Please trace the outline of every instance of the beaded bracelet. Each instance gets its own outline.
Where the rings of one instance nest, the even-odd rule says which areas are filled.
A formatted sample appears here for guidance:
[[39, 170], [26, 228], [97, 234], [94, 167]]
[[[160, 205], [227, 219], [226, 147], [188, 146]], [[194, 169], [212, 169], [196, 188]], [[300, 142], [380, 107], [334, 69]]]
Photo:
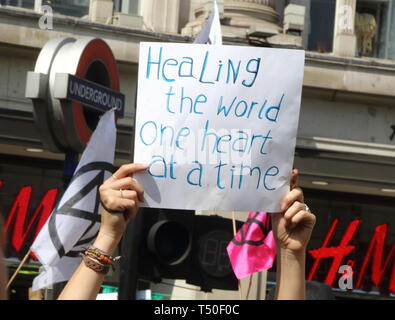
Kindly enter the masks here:
[[81, 253], [81, 255], [86, 266], [95, 271], [99, 273], [106, 274], [108, 273], [109, 269], [109, 265], [104, 265], [100, 263], [95, 259], [94, 259], [87, 255], [85, 255]]
[[103, 251], [99, 249], [92, 246], [91, 246], [85, 250], [86, 251], [80, 254], [82, 256], [85, 263], [88, 267], [98, 272], [103, 273], [107, 273], [109, 269], [110, 265], [115, 271], [114, 265], [114, 262], [118, 261], [121, 257], [120, 256], [116, 257], [112, 257], [112, 256], [107, 254]]

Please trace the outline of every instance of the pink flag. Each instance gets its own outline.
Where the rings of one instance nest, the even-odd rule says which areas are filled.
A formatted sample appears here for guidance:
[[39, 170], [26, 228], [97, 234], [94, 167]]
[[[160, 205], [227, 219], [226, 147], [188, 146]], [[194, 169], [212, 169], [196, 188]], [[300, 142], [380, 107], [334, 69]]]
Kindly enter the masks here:
[[276, 251], [275, 243], [272, 230], [269, 233], [270, 217], [266, 212], [250, 212], [247, 220], [227, 247], [227, 251], [235, 274], [238, 279], [241, 279], [246, 277], [253, 273], [271, 268], [275, 259]]

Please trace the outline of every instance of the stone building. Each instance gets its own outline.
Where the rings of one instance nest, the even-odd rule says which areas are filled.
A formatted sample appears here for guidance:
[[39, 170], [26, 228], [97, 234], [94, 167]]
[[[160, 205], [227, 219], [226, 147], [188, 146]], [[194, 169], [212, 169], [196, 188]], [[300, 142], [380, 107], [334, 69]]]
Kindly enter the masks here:
[[[300, 170], [300, 185], [305, 191], [306, 201], [319, 218], [309, 249], [320, 247], [331, 222], [338, 217], [341, 225], [330, 241], [333, 246], [338, 244], [348, 223], [356, 219], [363, 220], [358, 235], [353, 241], [356, 248], [348, 258], [360, 265], [364, 257], [375, 226], [388, 223], [393, 226], [395, 222], [395, 35], [395, 0], [217, 0], [221, 19], [224, 45], [233, 45], [304, 49], [306, 53], [301, 112], [294, 165]], [[212, 10], [212, 0], [80, 0], [67, 1], [23, 0], [1, 0], [0, 8], [0, 180], [5, 182], [0, 193], [1, 206], [5, 214], [10, 209], [19, 189], [26, 185], [35, 185], [32, 204], [37, 204], [47, 189], [62, 186], [64, 153], [56, 153], [45, 148], [36, 127], [32, 103], [25, 95], [27, 72], [33, 70], [40, 50], [49, 40], [58, 37], [86, 38], [95, 37], [104, 39], [112, 49], [117, 62], [120, 75], [121, 92], [125, 94], [127, 103], [124, 118], [117, 120], [118, 135], [116, 153], [116, 166], [130, 161], [131, 143], [135, 110], [139, 45], [140, 41], [192, 42]], [[266, 285], [273, 286], [276, 273], [269, 271], [266, 278], [266, 272], [254, 277], [250, 299], [264, 298]], [[381, 283], [373, 283], [368, 289], [357, 288], [351, 293], [341, 292], [336, 283], [332, 283], [335, 294], [372, 298], [366, 291], [378, 292], [382, 295], [392, 296]], [[205, 298], [205, 293], [195, 293], [196, 288], [178, 291], [174, 289], [187, 284], [179, 284], [169, 290], [152, 286], [153, 290], [173, 292], [174, 297]], [[329, 259], [317, 270], [314, 280], [323, 281], [331, 263]], [[207, 296], [218, 298], [239, 298], [238, 292], [220, 292]], [[386, 239], [388, 247], [395, 239], [395, 230], [392, 226]], [[237, 218], [243, 221], [247, 215], [238, 212]], [[243, 280], [244, 294], [249, 282]], [[314, 262], [308, 257], [308, 270]]]

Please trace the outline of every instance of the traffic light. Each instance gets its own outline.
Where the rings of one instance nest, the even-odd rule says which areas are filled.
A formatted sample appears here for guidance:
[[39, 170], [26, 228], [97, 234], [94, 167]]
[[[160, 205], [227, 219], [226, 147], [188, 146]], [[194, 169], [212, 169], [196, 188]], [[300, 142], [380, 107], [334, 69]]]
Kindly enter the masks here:
[[[233, 225], [232, 220], [217, 216], [194, 215], [194, 211], [172, 210], [144, 208], [140, 213], [143, 219], [138, 252], [138, 278], [160, 283], [162, 278], [171, 279], [184, 279], [188, 283], [199, 286], [204, 291], [211, 291], [212, 289], [237, 290], [237, 280], [233, 272], [226, 249], [233, 236]], [[237, 230], [242, 226], [242, 222], [236, 221]]]
[[138, 278], [156, 282], [161, 282], [162, 278], [175, 279], [186, 279], [190, 271], [190, 253], [192, 252], [194, 211], [184, 211], [143, 208], [139, 213], [142, 218], [142, 228], [140, 236], [140, 245], [138, 249]]
[[[193, 274], [187, 279], [187, 283], [193, 284], [201, 287], [202, 290], [208, 292], [212, 289], [233, 290], [238, 290], [238, 283], [233, 271], [226, 248], [233, 237], [233, 225], [232, 220], [218, 216], [212, 216], [196, 215], [194, 220], [195, 226], [193, 249], [191, 256]], [[242, 222], [236, 220], [236, 229], [242, 228]]]

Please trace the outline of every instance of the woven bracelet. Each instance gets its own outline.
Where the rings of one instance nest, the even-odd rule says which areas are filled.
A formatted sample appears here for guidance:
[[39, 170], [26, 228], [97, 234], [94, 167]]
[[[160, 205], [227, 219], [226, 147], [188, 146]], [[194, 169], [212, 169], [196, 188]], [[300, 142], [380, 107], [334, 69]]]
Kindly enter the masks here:
[[104, 251], [92, 246], [89, 246], [83, 254], [86, 256], [88, 256], [97, 261], [101, 264], [109, 266], [112, 266], [113, 270], [115, 270], [114, 263], [119, 260], [122, 256], [113, 257], [110, 255], [104, 252]]
[[81, 255], [86, 266], [91, 269], [99, 273], [103, 274], [107, 274], [109, 270], [109, 265], [105, 265], [100, 263], [100, 262], [93, 258], [89, 256], [82, 253], [79, 255]]
[[112, 264], [121, 258], [121, 256], [113, 257], [102, 250], [92, 246], [90, 246], [86, 251], [87, 254], [91, 254], [98, 258], [102, 263], [107, 264]]

